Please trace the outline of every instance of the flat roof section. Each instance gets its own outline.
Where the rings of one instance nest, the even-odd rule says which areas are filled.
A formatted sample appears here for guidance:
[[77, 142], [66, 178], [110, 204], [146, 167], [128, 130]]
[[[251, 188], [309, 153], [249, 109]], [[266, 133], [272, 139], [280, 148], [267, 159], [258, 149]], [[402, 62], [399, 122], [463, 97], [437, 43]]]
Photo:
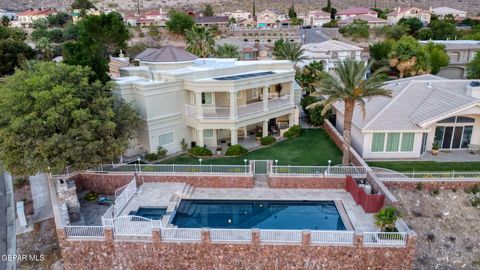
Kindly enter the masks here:
[[223, 81], [230, 80], [236, 80], [249, 78], [263, 76], [271, 75], [275, 74], [275, 72], [269, 71], [265, 72], [262, 72], [252, 73], [237, 75], [230, 76], [218, 77], [212, 78], [215, 80], [219, 80]]

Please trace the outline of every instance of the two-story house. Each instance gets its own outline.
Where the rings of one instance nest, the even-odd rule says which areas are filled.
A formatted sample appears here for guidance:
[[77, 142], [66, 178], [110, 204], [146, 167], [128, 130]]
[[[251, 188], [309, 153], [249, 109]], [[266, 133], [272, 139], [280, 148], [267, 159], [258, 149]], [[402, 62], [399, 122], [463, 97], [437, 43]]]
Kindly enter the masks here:
[[257, 27], [260, 28], [265, 28], [274, 27], [279, 25], [283, 22], [288, 21], [287, 14], [286, 14], [282, 12], [273, 10], [268, 10], [267, 8], [267, 10], [260, 12], [262, 13], [257, 14]]
[[304, 62], [306, 64], [313, 61], [317, 61], [322, 63], [325, 70], [327, 72], [330, 70], [335, 69], [337, 64], [338, 63], [348, 58], [356, 60], [361, 60], [361, 54], [363, 50], [362, 48], [346, 43], [335, 40], [329, 40], [324, 42], [316, 43], [311, 43], [302, 45], [306, 59]]
[[301, 14], [300, 13], [298, 17], [303, 20], [304, 25], [308, 26], [317, 27], [322, 27], [323, 25], [331, 20], [330, 13], [325, 12], [321, 10], [315, 10], [307, 13]]
[[455, 9], [448, 7], [438, 7], [432, 9], [432, 13], [436, 15], [439, 19], [443, 19], [448, 15], [452, 15], [455, 19], [460, 20], [462, 20], [466, 18], [467, 16], [467, 12], [465, 11]]
[[387, 14], [387, 20], [389, 24], [396, 24], [403, 18], [417, 18], [422, 21], [425, 25], [429, 24], [431, 19], [432, 9], [426, 10], [420, 8], [412, 7], [397, 7], [395, 10]]
[[230, 20], [230, 18], [234, 18], [236, 22], [247, 20], [252, 18], [252, 14], [249, 12], [248, 11], [236, 10], [237, 11], [229, 12], [225, 12], [220, 15], [223, 16], [227, 16]]
[[166, 46], [159, 49], [148, 49], [138, 55], [139, 66], [120, 68], [121, 77], [115, 79], [116, 85], [114, 94], [133, 104], [143, 119], [143, 125], [138, 131], [138, 139], [131, 146], [139, 146], [152, 153], [160, 146], [173, 153], [181, 150], [180, 142], [183, 140], [191, 146], [198, 145], [214, 148], [218, 145], [237, 144], [255, 136], [259, 132], [263, 136], [279, 134], [284, 130], [298, 122], [298, 109], [295, 103], [294, 83], [295, 71], [290, 61], [237, 61], [233, 59], [198, 59], [193, 55], [181, 49], [171, 46]]
[[24, 28], [32, 28], [33, 26], [33, 22], [40, 19], [46, 19], [48, 15], [53, 15], [57, 13], [57, 11], [53, 9], [40, 9], [38, 10], [28, 10], [17, 14], [17, 21], [12, 22], [14, 26]]
[[341, 19], [339, 20], [344, 20], [358, 16], [363, 15], [378, 17], [378, 12], [372, 10], [368, 8], [362, 7], [353, 7], [339, 11], [336, 15]]

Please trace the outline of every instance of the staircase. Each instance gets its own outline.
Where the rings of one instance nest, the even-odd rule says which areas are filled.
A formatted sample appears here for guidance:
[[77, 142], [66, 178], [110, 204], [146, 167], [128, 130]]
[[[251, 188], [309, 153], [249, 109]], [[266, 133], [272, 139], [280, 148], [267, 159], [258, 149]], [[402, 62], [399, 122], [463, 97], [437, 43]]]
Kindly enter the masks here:
[[268, 175], [262, 175], [258, 174], [260, 175], [254, 175], [254, 188], [269, 188], [268, 185], [267, 178], [268, 180]]

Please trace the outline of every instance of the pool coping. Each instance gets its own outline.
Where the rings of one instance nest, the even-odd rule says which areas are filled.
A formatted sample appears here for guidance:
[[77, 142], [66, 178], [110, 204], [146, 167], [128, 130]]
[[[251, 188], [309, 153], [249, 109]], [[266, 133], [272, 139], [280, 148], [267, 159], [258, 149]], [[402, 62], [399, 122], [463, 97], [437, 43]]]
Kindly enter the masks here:
[[344, 206], [342, 201], [340, 200], [334, 200], [334, 203], [336, 207], [340, 217], [341, 218], [344, 225], [346, 231], [354, 231], [355, 229], [352, 223]]

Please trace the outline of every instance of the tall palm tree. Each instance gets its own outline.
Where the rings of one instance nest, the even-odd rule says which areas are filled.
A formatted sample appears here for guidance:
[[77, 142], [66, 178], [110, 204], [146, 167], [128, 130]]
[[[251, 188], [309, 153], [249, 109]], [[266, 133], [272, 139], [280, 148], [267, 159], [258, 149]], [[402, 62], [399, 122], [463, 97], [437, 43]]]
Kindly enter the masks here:
[[352, 120], [355, 106], [359, 105], [365, 117], [365, 108], [366, 100], [371, 98], [380, 96], [391, 97], [391, 91], [383, 88], [383, 77], [381, 73], [386, 69], [378, 69], [367, 78], [365, 78], [366, 72], [370, 69], [373, 62], [368, 64], [364, 61], [357, 61], [349, 59], [345, 59], [337, 64], [336, 73], [338, 80], [329, 74], [321, 81], [317, 90], [319, 94], [325, 96], [326, 100], [320, 101], [309, 106], [306, 108], [312, 108], [320, 105], [324, 106], [321, 114], [325, 114], [332, 106], [336, 102], [344, 102], [344, 130], [343, 134], [344, 138], [342, 150], [343, 154], [342, 161], [343, 165], [349, 165], [350, 158], [351, 132]]
[[276, 53], [275, 55], [277, 59], [286, 60], [290, 60], [294, 65], [296, 68], [297, 63], [306, 59], [307, 58], [303, 55], [304, 51], [304, 50], [299, 43], [287, 41], [283, 43], [283, 44]]
[[186, 41], [187, 45], [186, 50], [191, 53], [196, 55], [202, 58], [206, 58], [210, 56], [214, 53], [214, 40], [212, 31], [209, 28], [192, 26], [192, 29], [186, 31], [185, 36]]
[[238, 59], [240, 56], [240, 54], [238, 50], [238, 47], [230, 44], [226, 44], [222, 45], [217, 45], [215, 52], [215, 56], [219, 58], [234, 58]]
[[0, 21], [0, 25], [7, 27], [11, 26], [11, 21], [9, 17], [5, 15], [3, 16], [2, 16]]
[[45, 37], [42, 37], [37, 43], [37, 48], [42, 54], [42, 59], [46, 61], [49, 61], [53, 59], [53, 47], [51, 44], [49, 39]]

